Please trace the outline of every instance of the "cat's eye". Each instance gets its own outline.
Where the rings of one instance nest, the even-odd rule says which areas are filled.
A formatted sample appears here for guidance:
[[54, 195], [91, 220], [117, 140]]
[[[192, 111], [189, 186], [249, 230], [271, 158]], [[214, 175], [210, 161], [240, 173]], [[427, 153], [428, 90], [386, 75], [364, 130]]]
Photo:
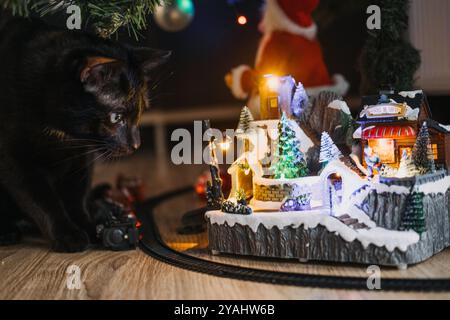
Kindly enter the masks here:
[[110, 116], [110, 121], [112, 124], [123, 123], [124, 119], [123, 114], [119, 113], [111, 113]]

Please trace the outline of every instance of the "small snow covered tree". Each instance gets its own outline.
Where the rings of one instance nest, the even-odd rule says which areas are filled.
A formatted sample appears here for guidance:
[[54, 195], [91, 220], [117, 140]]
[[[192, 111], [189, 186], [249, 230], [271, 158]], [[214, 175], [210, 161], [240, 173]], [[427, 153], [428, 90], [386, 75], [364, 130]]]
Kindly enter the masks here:
[[284, 112], [278, 125], [278, 144], [277, 148], [276, 161], [271, 168], [276, 179], [284, 178], [287, 179], [292, 179], [306, 176], [309, 173], [304, 155], [300, 149], [300, 142], [297, 138], [294, 130], [290, 126], [289, 121]]
[[421, 174], [433, 173], [436, 170], [434, 160], [431, 143], [430, 137], [427, 125], [425, 121], [421, 128], [417, 137], [415, 145], [413, 149], [413, 155], [412, 157], [415, 165]]
[[240, 116], [240, 118], [237, 130], [238, 133], [244, 133], [248, 130], [250, 129], [250, 122], [254, 120], [253, 116], [251, 113], [251, 112], [247, 106], [244, 106], [241, 111]]
[[300, 81], [295, 91], [292, 101], [291, 108], [293, 116], [299, 118], [302, 113], [308, 105], [309, 101], [309, 98], [303, 85]]
[[408, 155], [406, 151], [407, 150], [404, 150], [402, 156], [399, 167], [395, 175], [395, 177], [400, 178], [411, 177], [417, 174], [417, 170], [412, 160]]
[[341, 152], [334, 143], [333, 141], [327, 132], [323, 132], [321, 138], [321, 145], [320, 150], [319, 163], [322, 163], [322, 166], [325, 167], [327, 163], [328, 163], [333, 160], [337, 160], [341, 158], [343, 156]]
[[400, 230], [413, 230], [420, 234], [426, 231], [426, 225], [424, 212], [423, 205], [423, 200], [424, 194], [415, 191], [410, 195], [409, 195], [407, 199], [406, 208], [404, 214], [403, 214], [401, 223]]

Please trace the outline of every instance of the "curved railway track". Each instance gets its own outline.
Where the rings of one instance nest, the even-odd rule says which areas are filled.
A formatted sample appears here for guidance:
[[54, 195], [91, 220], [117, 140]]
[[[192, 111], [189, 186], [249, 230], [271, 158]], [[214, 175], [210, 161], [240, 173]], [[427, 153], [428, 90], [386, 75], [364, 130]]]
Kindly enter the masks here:
[[[165, 201], [193, 191], [193, 188], [185, 188], [176, 190], [148, 200], [141, 204], [138, 208], [139, 217], [143, 223], [143, 238], [140, 242], [140, 247], [145, 253], [154, 258], [180, 268], [215, 276], [241, 280], [275, 284], [280, 285], [326, 288], [367, 290], [367, 278], [361, 277], [344, 277], [283, 272], [264, 270], [242, 267], [209, 261], [188, 255], [174, 250], [169, 247], [163, 242], [153, 216], [153, 211], [155, 207]], [[407, 291], [450, 291], [450, 279], [414, 279], [386, 278], [381, 281], [382, 290]]]

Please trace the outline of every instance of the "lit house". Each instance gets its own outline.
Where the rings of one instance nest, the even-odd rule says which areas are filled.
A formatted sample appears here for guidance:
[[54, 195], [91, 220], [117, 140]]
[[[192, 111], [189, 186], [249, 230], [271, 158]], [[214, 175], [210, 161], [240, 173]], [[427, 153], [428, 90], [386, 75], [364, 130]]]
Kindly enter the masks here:
[[412, 92], [380, 92], [380, 95], [368, 96], [363, 97], [362, 102], [363, 108], [358, 117], [357, 121], [361, 126], [357, 131], [353, 137], [361, 139], [363, 148], [369, 146], [380, 158], [382, 163], [397, 168], [404, 150], [410, 155], [414, 146], [417, 134], [422, 124], [427, 122], [432, 144], [432, 148], [436, 166], [448, 170], [450, 167], [450, 132], [447, 127], [440, 124], [433, 120], [426, 96], [422, 91], [414, 91]]
[[281, 77], [273, 75], [264, 75], [260, 80], [259, 84], [260, 100], [260, 110], [261, 120], [270, 120], [279, 119], [283, 111], [290, 118], [295, 118], [299, 117], [302, 109], [307, 103], [308, 97], [301, 82], [297, 84], [295, 79], [291, 76], [285, 76]]

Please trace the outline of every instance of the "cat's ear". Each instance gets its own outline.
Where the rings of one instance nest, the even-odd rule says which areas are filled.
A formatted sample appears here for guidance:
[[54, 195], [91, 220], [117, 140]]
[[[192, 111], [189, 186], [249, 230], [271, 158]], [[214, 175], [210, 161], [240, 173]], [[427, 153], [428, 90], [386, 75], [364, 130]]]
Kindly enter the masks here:
[[142, 71], [145, 77], [148, 78], [156, 68], [164, 64], [168, 61], [170, 57], [172, 52], [168, 51], [150, 48], [142, 47], [137, 48], [132, 49], [133, 56], [139, 67]]
[[103, 84], [109, 81], [114, 81], [114, 79], [118, 79], [121, 71], [122, 66], [122, 62], [115, 59], [104, 57], [88, 57], [85, 61], [81, 69], [79, 77], [81, 82], [86, 86], [93, 87], [99, 87]]

